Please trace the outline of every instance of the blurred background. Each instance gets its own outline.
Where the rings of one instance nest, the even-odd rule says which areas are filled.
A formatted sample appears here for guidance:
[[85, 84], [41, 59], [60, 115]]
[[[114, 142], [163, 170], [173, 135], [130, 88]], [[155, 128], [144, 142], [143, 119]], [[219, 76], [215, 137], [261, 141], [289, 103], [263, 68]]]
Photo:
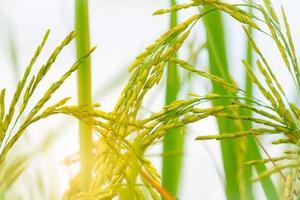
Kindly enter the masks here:
[[[143, 49], [168, 29], [169, 21], [168, 15], [152, 16], [152, 13], [156, 10], [169, 7], [169, 2], [165, 0], [89, 0], [91, 45], [98, 45], [97, 49], [92, 56], [92, 76], [94, 101], [99, 102], [103, 110], [110, 111], [116, 102], [128, 78], [128, 66]], [[70, 31], [74, 30], [74, 0], [0, 0], [0, 88], [7, 88], [7, 96], [11, 96], [16, 86], [18, 80], [24, 71], [36, 47], [47, 29], [51, 29], [50, 37], [45, 49], [37, 63], [41, 64], [55, 47]], [[23, 199], [43, 199], [43, 195], [54, 194], [53, 199], [58, 199], [67, 188], [69, 178], [77, 172], [79, 166], [72, 168], [63, 165], [63, 159], [78, 151], [78, 126], [74, 120], [61, 115], [42, 122], [30, 128], [24, 137], [13, 150], [12, 154], [37, 148], [46, 138], [52, 138], [48, 148], [34, 157], [29, 167], [14, 185], [14, 191], [18, 191], [19, 195]], [[219, 132], [214, 118], [208, 118], [188, 128], [184, 153], [184, 162], [180, 195], [180, 199], [205, 199], [220, 200], [225, 199], [223, 180], [223, 173], [219, 142], [214, 141], [194, 142], [195, 137], [202, 134], [211, 134]], [[234, 80], [243, 85], [243, 68], [240, 60], [245, 57], [245, 38], [240, 25], [224, 15], [229, 58], [229, 64]], [[274, 68], [275, 72], [281, 74], [280, 78], [291, 98], [297, 100], [289, 77], [276, 66], [282, 63], [273, 51], [274, 45], [265, 35], [253, 33], [257, 42]], [[294, 38], [297, 47], [300, 41], [299, 16], [300, 1], [273, 0], [276, 10], [281, 4], [285, 7]], [[52, 82], [75, 61], [75, 46], [73, 42], [58, 58], [53, 70], [44, 81], [45, 86]], [[147, 97], [143, 105], [145, 112], [158, 111], [164, 104], [165, 85], [163, 80]], [[192, 47], [199, 46], [205, 42], [205, 34], [202, 23], [198, 23], [190, 39], [179, 54], [180, 58], [189, 58]], [[180, 92], [180, 97], [185, 97], [187, 92], [191, 91], [201, 94], [207, 93], [211, 87], [208, 81], [195, 78]], [[73, 105], [77, 102], [76, 77], [74, 74], [58, 92], [54, 99], [58, 100], [60, 96], [71, 96]], [[161, 169], [161, 144], [157, 144], [151, 148], [149, 155], [157, 167]], [[204, 49], [197, 59], [196, 64], [199, 68], [207, 69], [207, 54]], [[190, 9], [180, 12], [179, 21], [182, 21], [198, 11]], [[36, 95], [40, 96], [46, 88], [40, 87]], [[260, 196], [261, 189], [258, 185], [256, 195]], [[275, 153], [281, 149], [271, 148]], [[189, 2], [182, 0], [177, 3]], [[40, 197], [34, 196], [39, 193]]]

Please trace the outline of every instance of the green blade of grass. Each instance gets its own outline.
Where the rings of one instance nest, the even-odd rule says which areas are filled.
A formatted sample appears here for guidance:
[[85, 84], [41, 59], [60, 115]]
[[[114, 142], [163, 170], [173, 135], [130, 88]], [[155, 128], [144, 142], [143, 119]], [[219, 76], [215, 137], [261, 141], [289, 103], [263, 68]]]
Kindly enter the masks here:
[[[227, 60], [224, 30], [221, 13], [217, 11], [204, 18], [204, 22], [207, 32], [207, 38], [210, 70], [212, 74], [219, 76], [228, 81], [231, 82]], [[245, 187], [246, 191], [246, 198], [250, 199], [254, 199], [252, 188], [252, 184], [250, 181], [252, 174], [252, 170], [249, 166], [245, 169], [244, 178], [247, 181], [244, 181], [245, 185], [239, 182], [238, 173], [238, 164], [237, 162], [238, 158], [237, 145], [236, 141], [221, 141], [221, 148], [225, 175], [226, 193], [227, 199], [238, 199], [242, 198], [240, 191], [241, 191], [241, 187]], [[245, 155], [247, 159], [257, 159], [261, 158], [260, 152], [255, 141], [252, 137], [248, 137], [246, 145], [247, 151], [247, 155]], [[270, 178], [261, 181], [262, 186], [268, 199], [278, 199], [275, 188]], [[235, 124], [231, 121], [221, 119], [217, 119], [220, 134], [221, 132], [231, 132], [235, 130]], [[222, 87], [214, 83], [213, 84], [213, 93], [226, 94]], [[251, 81], [247, 79], [247, 94], [252, 95], [252, 85]], [[224, 100], [220, 101], [213, 101], [213, 105], [227, 104], [231, 102]], [[263, 165], [258, 165], [256, 169], [259, 174], [266, 167]], [[247, 55], [247, 59], [252, 59], [252, 53], [248, 46]], [[251, 128], [251, 123], [242, 123], [244, 129]]]
[[[89, 186], [91, 181], [92, 159], [92, 131], [91, 127], [87, 125], [82, 122], [79, 122], [79, 129], [80, 151], [80, 155], [81, 171], [80, 175], [81, 187], [82, 190], [87, 190]], [[76, 42], [77, 46], [77, 57], [79, 58], [84, 55], [90, 50], [89, 37], [89, 30], [88, 7], [88, 0], [76, 0], [75, 5], [75, 11], [76, 15], [75, 20], [75, 29], [77, 33], [77, 38]], [[91, 67], [90, 58], [87, 58], [83, 64], [79, 67], [78, 72], [78, 99], [80, 105], [88, 105], [89, 108], [92, 103], [91, 86]]]
[[[165, 157], [163, 158], [162, 175], [162, 184], [164, 188], [168, 191], [174, 196], [178, 195], [178, 191], [180, 182], [180, 177], [182, 165], [182, 154], [175, 156]], [[176, 64], [170, 63], [169, 62], [167, 70], [167, 80], [166, 93], [166, 97], [165, 101], [166, 105], [170, 104], [172, 101], [176, 100], [180, 85], [179, 75], [177, 69]], [[167, 154], [171, 152], [183, 152], [184, 137], [181, 129], [175, 129], [170, 131], [164, 136], [163, 143], [163, 154]], [[177, 15], [175, 11], [170, 14], [170, 28], [171, 28], [177, 25]], [[170, 0], [171, 6], [176, 5], [176, 0]]]
[[[207, 16], [203, 18], [205, 26], [207, 33], [207, 45], [209, 57], [209, 62], [210, 72], [214, 75], [219, 76], [228, 81], [230, 81], [227, 60], [226, 51], [226, 47], [224, 35], [224, 31], [221, 13], [219, 11], [215, 11]], [[235, 141], [221, 141], [221, 148], [223, 160], [224, 169], [225, 173], [225, 187], [227, 199], [240, 199], [239, 186], [237, 174], [238, 168], [236, 152], [236, 146], [237, 146]], [[219, 132], [233, 132], [235, 129], [233, 122], [229, 120], [217, 119], [218, 126], [219, 128]], [[226, 94], [226, 93], [220, 85], [212, 83], [213, 87], [213, 93]], [[213, 105], [222, 105], [230, 103], [223, 100], [221, 101], [212, 101]]]

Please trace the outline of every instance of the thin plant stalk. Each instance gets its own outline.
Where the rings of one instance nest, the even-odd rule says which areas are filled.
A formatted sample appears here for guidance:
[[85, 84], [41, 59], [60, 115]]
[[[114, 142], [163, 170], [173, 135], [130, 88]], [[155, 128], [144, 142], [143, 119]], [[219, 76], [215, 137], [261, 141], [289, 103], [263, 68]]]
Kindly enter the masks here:
[[[79, 129], [80, 151], [80, 156], [81, 170], [80, 174], [81, 188], [83, 191], [88, 189], [90, 185], [91, 180], [92, 160], [92, 128], [82, 122], [79, 122]], [[77, 33], [76, 48], [77, 46], [77, 57], [79, 58], [87, 53], [90, 49], [89, 33], [88, 4], [88, 0], [76, 0], [75, 5], [76, 12], [75, 23], [75, 29]], [[91, 93], [92, 89], [91, 82], [91, 63], [90, 58], [87, 58], [85, 62], [79, 67], [78, 72], [78, 95], [79, 105], [84, 105], [89, 109], [92, 103], [92, 97]]]
[[[238, 145], [237, 141], [221, 141], [221, 147], [225, 176], [225, 187], [227, 199], [254, 199], [251, 182], [250, 181], [252, 174], [252, 169], [249, 167], [245, 167], [243, 175], [243, 180], [240, 178], [238, 173], [240, 168], [240, 163], [236, 162], [243, 156], [246, 156], [246, 158], [257, 159], [261, 158], [260, 152], [254, 138], [248, 137], [247, 141], [244, 142], [244, 148], [247, 152], [238, 152]], [[232, 81], [230, 77], [227, 59], [224, 29], [224, 25], [222, 20], [222, 16], [220, 12], [216, 11], [204, 18], [204, 22], [207, 32], [207, 38], [210, 70], [212, 74], [219, 76], [230, 82]], [[275, 188], [270, 178], [261, 181], [266, 196], [271, 199], [278, 199]], [[236, 124], [229, 120], [221, 119], [217, 119], [218, 126], [221, 133], [231, 132], [236, 130]], [[220, 94], [227, 94], [220, 85], [213, 83], [213, 92]], [[213, 105], [224, 105], [230, 103], [225, 100], [220, 101], [213, 101]], [[251, 95], [252, 91], [252, 86], [250, 81], [248, 81], [247, 90], [248, 95]], [[265, 167], [264, 165], [260, 165], [256, 167], [258, 173], [262, 172]], [[251, 127], [251, 124], [243, 123], [241, 128], [248, 131], [247, 127]], [[248, 51], [247, 59], [252, 59], [252, 53]], [[240, 194], [243, 189], [244, 194]], [[239, 182], [243, 181], [243, 183]], [[245, 154], [247, 155], [240, 155]]]
[[[182, 165], [182, 155], [184, 139], [183, 136], [182, 129], [175, 129], [170, 131], [164, 136], [163, 145], [163, 150], [164, 154], [168, 154], [174, 152], [179, 152], [177, 156], [169, 156], [163, 157], [162, 182], [163, 187], [168, 191], [174, 196], [178, 195], [178, 190], [180, 182], [180, 177]], [[172, 101], [176, 100], [179, 91], [179, 87], [180, 83], [178, 71], [176, 64], [170, 63], [168, 64], [167, 73], [166, 98], [165, 101], [166, 105], [170, 104]], [[170, 28], [171, 28], [177, 25], [177, 15], [175, 11], [170, 14]], [[170, 2], [171, 6], [177, 5], [175, 0], [171, 0]]]
[[[204, 22], [207, 33], [207, 44], [209, 59], [210, 72], [215, 75], [222, 77], [226, 80], [230, 81], [227, 60], [225, 38], [224, 34], [224, 30], [221, 13], [219, 11], [215, 11], [209, 15], [204, 18]], [[221, 148], [223, 160], [224, 169], [225, 173], [225, 187], [227, 199], [240, 199], [239, 186], [237, 174], [238, 168], [236, 150], [237, 145], [235, 141], [225, 141], [221, 143]], [[235, 130], [235, 126], [232, 121], [227, 120], [223, 119], [217, 119], [218, 126], [219, 128], [219, 132], [232, 132]], [[213, 83], [213, 93], [223, 94], [227, 92], [218, 84]], [[223, 100], [221, 101], [213, 101], [214, 106], [217, 105], [228, 104]]]

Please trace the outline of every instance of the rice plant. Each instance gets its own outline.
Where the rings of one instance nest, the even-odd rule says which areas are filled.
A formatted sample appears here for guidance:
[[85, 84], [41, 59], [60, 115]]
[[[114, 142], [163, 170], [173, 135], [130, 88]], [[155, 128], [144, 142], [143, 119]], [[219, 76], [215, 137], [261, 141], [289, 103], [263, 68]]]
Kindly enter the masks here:
[[49, 71], [62, 49], [66, 46], [73, 40], [75, 36], [74, 32], [69, 33], [65, 38], [53, 51], [46, 62], [41, 66], [36, 74], [32, 74], [32, 69], [42, 50], [48, 38], [50, 31], [48, 30], [45, 34], [41, 42], [37, 48], [24, 73], [21, 79], [18, 83], [16, 90], [8, 105], [7, 106], [6, 90], [2, 88], [0, 98], [1, 105], [0, 140], [1, 149], [0, 160], [2, 185], [1, 186], [1, 195], [5, 195], [5, 192], [19, 175], [25, 170], [33, 153], [26, 154], [12, 161], [7, 162], [7, 157], [17, 141], [21, 138], [28, 127], [37, 122], [53, 115], [58, 114], [57, 109], [63, 107], [70, 98], [68, 97], [62, 99], [53, 105], [45, 106], [52, 96], [72, 73], [77, 70], [80, 65], [90, 54], [94, 49], [90, 51], [85, 55], [76, 61], [57, 81], [50, 85], [43, 95], [35, 104], [33, 108], [28, 108], [29, 103], [38, 87]]
[[[81, 173], [81, 189], [85, 190], [89, 187], [90, 183], [91, 176], [92, 156], [92, 128], [85, 124], [86, 123], [79, 122], [79, 127], [80, 131], [79, 135], [80, 147]], [[79, 58], [86, 54], [90, 50], [89, 43], [89, 36], [88, 1], [86, 0], [77, 0], [76, 3], [76, 16], [75, 29], [78, 35], [77, 40], [77, 57]], [[78, 69], [78, 93], [79, 105], [84, 105], [88, 110], [92, 103], [91, 84], [91, 62], [89, 58], [87, 58]]]
[[[290, 100], [267, 58], [253, 37], [254, 31], [273, 41], [284, 64], [284, 70], [288, 70], [299, 95], [300, 81], [299, 69], [296, 51], [288, 21], [283, 7], [281, 7], [281, 18], [276, 12], [270, 0], [265, 0], [260, 4], [250, 1], [243, 1], [233, 4], [217, 0], [193, 0], [189, 3], [179, 4], [172, 0], [171, 7], [155, 11], [154, 15], [170, 14], [170, 28], [136, 57], [129, 67], [129, 77], [112, 111], [105, 111], [97, 103], [92, 103], [91, 68], [89, 56], [95, 50], [89, 46], [88, 1], [76, 0], [77, 61], [58, 80], [48, 87], [44, 94], [30, 110], [29, 105], [36, 90], [46, 76], [62, 49], [75, 38], [75, 33], [71, 32], [52, 53], [46, 63], [39, 68], [37, 73], [33, 75], [33, 67], [45, 44], [49, 35], [47, 31], [25, 71], [7, 108], [7, 99], [5, 89], [0, 91], [0, 143], [1, 147], [0, 162], [0, 180], [1, 198], [5, 199], [5, 192], [26, 168], [30, 158], [26, 155], [11, 162], [7, 162], [7, 156], [28, 127], [42, 119], [58, 114], [64, 114], [80, 120], [80, 150], [64, 160], [65, 165], [70, 166], [80, 163], [81, 169], [71, 177], [68, 188], [62, 196], [64, 200], [115, 199], [160, 199], [173, 200], [179, 196], [180, 173], [182, 162], [182, 156], [164, 157], [162, 174], [147, 155], [148, 150], [160, 141], [164, 141], [163, 155], [174, 151], [182, 153], [183, 135], [181, 130], [196, 122], [212, 117], [216, 117], [219, 130], [215, 135], [199, 135], [194, 142], [200, 145], [202, 140], [220, 140], [225, 179], [226, 199], [258, 199], [253, 182], [260, 182], [266, 199], [299, 199], [299, 143], [298, 139], [300, 110], [296, 103]], [[231, 75], [229, 70], [223, 14], [227, 14], [240, 23], [247, 38], [246, 58], [242, 62], [247, 73], [245, 86], [239, 86]], [[177, 55], [196, 26], [203, 21], [207, 39], [205, 47], [208, 53], [209, 71], [202, 70]], [[193, 76], [208, 79], [212, 85], [212, 92], [202, 95], [190, 92], [187, 99], [178, 99], [180, 81], [178, 69], [188, 72]], [[70, 97], [64, 98], [51, 106], [46, 106], [51, 97], [71, 74], [78, 69], [78, 85], [79, 105], [66, 105]], [[141, 111], [147, 94], [157, 85], [162, 84], [166, 74], [166, 104], [159, 109], [146, 114]], [[265, 135], [274, 138], [273, 145], [284, 145], [282, 156], [272, 156], [262, 139]], [[194, 9], [200, 11], [180, 23], [176, 19], [182, 9]], [[252, 89], [258, 89], [263, 98], [254, 94]], [[270, 178], [276, 174], [279, 180]], [[212, 188], [198, 188], [204, 190]]]

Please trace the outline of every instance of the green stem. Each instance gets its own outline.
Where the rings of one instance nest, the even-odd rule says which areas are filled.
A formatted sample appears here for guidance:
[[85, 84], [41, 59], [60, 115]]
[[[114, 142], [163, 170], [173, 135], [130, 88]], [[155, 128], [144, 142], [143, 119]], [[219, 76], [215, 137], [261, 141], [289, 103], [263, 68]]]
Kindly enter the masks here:
[[[260, 180], [263, 190], [267, 198], [268, 199], [272, 199], [277, 200], [278, 196], [274, 185], [270, 177]], [[258, 146], [255, 141], [255, 140], [252, 136], [248, 136], [248, 149], [251, 149], [251, 151], [248, 151], [247, 159], [250, 160], [261, 160], [262, 158]], [[247, 99], [251, 99], [253, 94], [253, 85], [252, 81], [247, 72], [245, 74], [245, 81], [246, 79], [245, 87], [246, 97]], [[252, 67], [254, 61], [252, 48], [251, 47], [249, 39], [247, 39], [246, 44], [246, 56], [247, 60], [251, 65]], [[267, 169], [265, 165], [256, 165], [255, 168], [258, 174], [263, 172]], [[244, 128], [247, 130], [251, 128], [252, 127], [252, 123], [250, 121], [246, 121], [242, 124], [244, 124]], [[243, 115], [251, 116], [252, 112], [249, 110], [245, 110]], [[248, 30], [251, 35], [253, 34], [253, 28], [249, 25]], [[247, 169], [249, 175], [246, 177], [250, 177], [252, 173], [251, 172], [252, 167], [247, 167], [251, 169]], [[253, 12], [251, 6], [249, 9], [249, 13]], [[246, 102], [247, 104], [251, 106], [251, 102]], [[252, 186], [247, 186], [250, 187]]]
[[[178, 190], [180, 181], [180, 177], [182, 165], [182, 155], [184, 139], [182, 129], [175, 129], [168, 132], [164, 137], [163, 146], [163, 150], [164, 154], [175, 152], [179, 152], [178, 156], [163, 157], [162, 183], [163, 187], [174, 196], [178, 195]], [[175, 64], [170, 63], [168, 64], [167, 73], [166, 99], [165, 100], [166, 105], [170, 104], [172, 101], [176, 100], [179, 91], [180, 83], [179, 77], [178, 70]], [[177, 25], [177, 16], [176, 12], [172, 12], [170, 16], [170, 28], [171, 28]], [[176, 0], [170, 0], [171, 6], [176, 5]]]
[[[252, 188], [252, 184], [250, 181], [252, 174], [252, 170], [250, 167], [246, 167], [244, 171], [243, 183], [241, 183], [238, 175], [239, 168], [238, 157], [242, 157], [241, 152], [237, 152], [238, 145], [237, 141], [221, 141], [221, 146], [223, 161], [225, 175], [226, 193], [227, 199], [242, 199], [240, 198], [254, 199]], [[224, 27], [222, 20], [221, 12], [216, 11], [203, 18], [207, 33], [207, 42], [209, 58], [209, 64], [211, 73], [221, 77], [229, 82], [231, 82], [227, 60]], [[246, 159], [253, 160], [260, 159], [261, 157], [259, 149], [257, 145], [252, 137], [248, 137], [246, 148]], [[270, 178], [268, 178], [261, 181], [265, 193], [268, 199], [278, 199], [274, 185]], [[234, 132], [236, 129], [236, 125], [231, 121], [222, 119], [218, 119], [217, 121], [220, 133]], [[222, 87], [217, 84], [213, 83], [213, 93], [222, 94], [226, 94]], [[213, 101], [213, 105], [226, 105], [230, 104], [230, 100], [223, 100], [219, 101]], [[247, 80], [247, 95], [252, 95], [252, 84], [250, 80]], [[243, 122], [242, 127], [245, 131], [251, 127], [251, 123]], [[265, 169], [265, 165], [258, 165], [256, 169], [259, 174]], [[247, 58], [252, 60], [252, 53], [248, 47]], [[246, 197], [241, 194], [241, 187], [246, 188]]]
[[[215, 11], [207, 16], [203, 18], [205, 26], [207, 33], [207, 45], [208, 49], [209, 61], [210, 72], [213, 74], [221, 77], [229, 82], [231, 82], [228, 68], [226, 51], [225, 36], [222, 18], [220, 11]], [[238, 167], [236, 149], [237, 145], [237, 141], [221, 141], [221, 149], [222, 153], [224, 170], [225, 174], [225, 187], [227, 199], [240, 199], [239, 185], [238, 178]], [[217, 119], [219, 130], [220, 133], [233, 132], [235, 131], [235, 125], [231, 120]], [[213, 93], [222, 94], [228, 93], [219, 85], [213, 82], [212, 81], [213, 89]], [[230, 103], [229, 100], [218, 100], [212, 102], [214, 106], [219, 105], [225, 105]]]
[[[89, 126], [79, 121], [79, 129], [80, 151], [81, 173], [80, 172], [81, 189], [86, 190], [89, 188], [91, 180], [92, 160], [92, 128]], [[88, 0], [76, 0], [75, 5], [76, 12], [76, 16], [75, 29], [77, 33], [77, 57], [79, 58], [86, 54], [90, 50], [89, 37], [89, 30], [88, 7]], [[87, 109], [90, 109], [92, 103], [91, 86], [91, 62], [89, 56], [78, 70], [78, 93], [79, 105], [83, 105], [87, 106]]]

